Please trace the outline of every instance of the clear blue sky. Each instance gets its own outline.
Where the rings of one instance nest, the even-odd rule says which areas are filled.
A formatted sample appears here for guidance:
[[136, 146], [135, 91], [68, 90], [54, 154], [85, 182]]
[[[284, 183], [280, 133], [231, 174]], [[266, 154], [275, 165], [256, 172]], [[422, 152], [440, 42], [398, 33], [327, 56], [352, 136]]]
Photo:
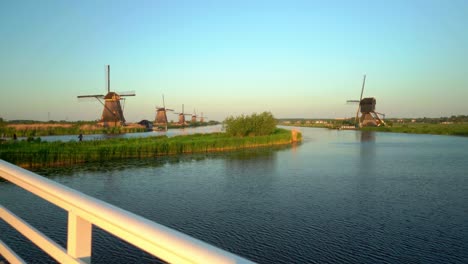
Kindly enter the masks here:
[[76, 95], [105, 93], [105, 64], [111, 64], [111, 88], [116, 91], [135, 91], [137, 95], [126, 100], [125, 113], [128, 122], [154, 118], [154, 107], [161, 104], [161, 95], [165, 94], [167, 106], [179, 111], [183, 103], [187, 112], [202, 112], [211, 119], [222, 120], [227, 116], [269, 110], [277, 117], [350, 117], [354, 115], [355, 105], [346, 105], [345, 100], [359, 98], [363, 73], [367, 74], [365, 96], [377, 97], [377, 110], [391, 117], [439, 117], [468, 113], [468, 0], [339, 1], [54, 1], [38, 1], [1, 1], [0, 7], [0, 117], [7, 119], [28, 119], [47, 120], [49, 113], [52, 120], [92, 120], [101, 117], [102, 106], [96, 101], [78, 101]]

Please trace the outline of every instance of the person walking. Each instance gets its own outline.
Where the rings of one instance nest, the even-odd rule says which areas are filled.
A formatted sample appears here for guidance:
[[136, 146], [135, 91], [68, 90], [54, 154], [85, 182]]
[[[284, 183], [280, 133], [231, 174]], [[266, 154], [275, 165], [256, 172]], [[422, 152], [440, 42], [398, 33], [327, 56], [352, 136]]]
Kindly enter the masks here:
[[78, 137], [79, 141], [81, 142], [83, 138], [83, 136], [81, 132]]

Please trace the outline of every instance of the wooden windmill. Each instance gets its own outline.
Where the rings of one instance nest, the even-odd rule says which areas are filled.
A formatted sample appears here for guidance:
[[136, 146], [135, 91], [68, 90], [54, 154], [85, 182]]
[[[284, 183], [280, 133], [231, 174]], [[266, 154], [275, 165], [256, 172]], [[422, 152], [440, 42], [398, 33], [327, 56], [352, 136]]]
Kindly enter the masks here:
[[173, 114], [178, 114], [178, 124], [180, 125], [184, 125], [186, 124], [185, 117], [187, 115], [191, 116], [190, 115], [192, 114], [185, 114], [184, 111], [184, 104], [182, 104], [182, 112], [180, 113], [175, 113]]
[[82, 95], [77, 98], [96, 98], [104, 107], [101, 118], [99, 124], [105, 126], [103, 127], [120, 126], [125, 125], [125, 119], [123, 114], [123, 110], [121, 102], [125, 100], [124, 96], [125, 97], [130, 96], [135, 96], [134, 92], [121, 93], [111, 92], [110, 89], [110, 65], [106, 65], [107, 91], [107, 95]]
[[[348, 103], [359, 103], [356, 115], [355, 121], [356, 127], [375, 126], [382, 126], [386, 123], [378, 116], [380, 115], [384, 117], [386, 115], [376, 112], [375, 109], [376, 103], [376, 99], [373, 97], [362, 98], [366, 79], [366, 75], [364, 75], [363, 80], [361, 92], [360, 100], [347, 100]], [[359, 117], [359, 112], [361, 112], [361, 117]]]
[[173, 109], [169, 109], [165, 107], [165, 104], [164, 95], [162, 95], [163, 103], [163, 107], [156, 107], [156, 112], [155, 123], [154, 121], [155, 126], [165, 126], [166, 131], [167, 129], [167, 125], [168, 121], [167, 116], [167, 111], [174, 111]]

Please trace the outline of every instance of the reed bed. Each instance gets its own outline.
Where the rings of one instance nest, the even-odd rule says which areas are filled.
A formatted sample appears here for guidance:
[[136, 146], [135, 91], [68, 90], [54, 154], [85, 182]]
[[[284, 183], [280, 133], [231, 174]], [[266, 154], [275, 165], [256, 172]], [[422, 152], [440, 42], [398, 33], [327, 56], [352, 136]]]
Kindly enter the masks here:
[[10, 141], [0, 144], [0, 158], [9, 162], [28, 168], [67, 165], [90, 162], [102, 162], [112, 160], [132, 158], [141, 158], [188, 153], [196, 153], [235, 150], [248, 148], [289, 144], [292, 142], [291, 131], [283, 129], [277, 129], [273, 134], [264, 136], [242, 137], [234, 137], [221, 133], [188, 135], [169, 138], [165, 136], [144, 138], [116, 139], [76, 142], [77, 141], [63, 142], [34, 142], [20, 141], [18, 142]]

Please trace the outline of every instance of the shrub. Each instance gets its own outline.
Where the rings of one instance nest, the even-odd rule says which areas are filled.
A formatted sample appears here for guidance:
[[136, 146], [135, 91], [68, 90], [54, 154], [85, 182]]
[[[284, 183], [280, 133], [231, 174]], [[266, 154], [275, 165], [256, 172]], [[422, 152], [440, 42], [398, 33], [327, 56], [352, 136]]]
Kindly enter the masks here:
[[226, 126], [226, 134], [233, 136], [237, 136], [241, 137], [248, 136], [256, 136], [269, 135], [274, 133], [276, 128], [276, 120], [270, 112], [264, 112], [260, 114], [253, 113], [251, 116], [246, 115], [242, 115], [238, 117], [234, 117], [230, 116], [224, 122]]

